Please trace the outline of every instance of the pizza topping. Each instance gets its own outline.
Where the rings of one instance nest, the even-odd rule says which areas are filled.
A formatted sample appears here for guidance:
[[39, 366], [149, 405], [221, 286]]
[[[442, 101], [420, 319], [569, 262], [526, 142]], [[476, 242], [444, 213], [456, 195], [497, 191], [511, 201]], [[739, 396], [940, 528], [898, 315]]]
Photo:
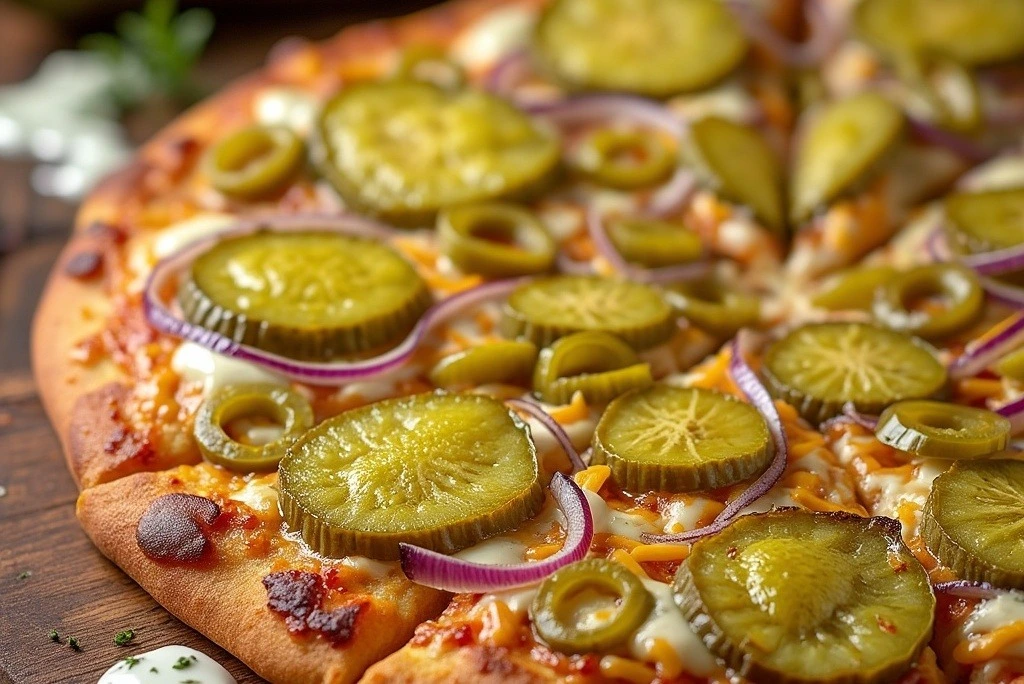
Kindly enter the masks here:
[[139, 547], [146, 556], [155, 561], [169, 563], [194, 563], [204, 560], [214, 547], [208, 535], [210, 528], [220, 516], [221, 510], [216, 503], [204, 497], [181, 493], [165, 494], [154, 500], [140, 519], [136, 529], [136, 540]]
[[636, 190], [661, 184], [671, 176], [677, 161], [675, 149], [671, 147], [657, 134], [649, 131], [602, 127], [586, 131], [572, 147], [567, 161], [573, 170], [583, 178], [595, 184], [620, 190]]
[[430, 83], [442, 88], [452, 90], [463, 87], [467, 75], [459, 65], [447, 58], [445, 49], [441, 45], [427, 44], [418, 44], [409, 46], [402, 51], [394, 75], [398, 78], [408, 79]]
[[705, 181], [725, 198], [749, 207], [766, 226], [780, 233], [785, 227], [783, 183], [783, 171], [779, 160], [757, 128], [716, 116], [708, 116], [694, 123], [690, 128], [688, 151], [689, 161], [697, 168]]
[[291, 446], [279, 469], [281, 508], [287, 522], [315, 551], [330, 557], [361, 555], [380, 560], [397, 560], [401, 541], [450, 554], [515, 526], [538, 512], [544, 498], [534, 446], [525, 425], [500, 403], [484, 396], [436, 393], [383, 401], [337, 415], [313, 428]]
[[746, 54], [747, 42], [740, 27], [725, 6], [715, 0], [557, 0], [544, 11], [535, 31], [534, 45], [542, 63], [570, 87], [579, 89], [625, 91], [653, 97], [666, 97], [677, 93], [704, 89], [723, 79], [739, 65]]
[[606, 559], [594, 558], [577, 562], [560, 569], [543, 582], [531, 606], [531, 616], [535, 630], [548, 645], [565, 653], [581, 653], [612, 650], [625, 642], [629, 637], [646, 619], [654, 606], [654, 599], [637, 576], [624, 566]]
[[697, 261], [702, 258], [704, 251], [703, 243], [697, 234], [676, 222], [665, 221], [638, 216], [615, 218], [606, 222], [607, 234], [615, 249], [626, 261], [635, 263], [646, 268], [659, 268]]
[[437, 234], [442, 250], [465, 273], [478, 273], [488, 277], [508, 277], [548, 272], [554, 264], [557, 246], [547, 229], [533, 213], [522, 207], [506, 203], [487, 202], [456, 206], [443, 211], [438, 215]]
[[576, 392], [581, 392], [588, 405], [605, 403], [631, 389], [647, 385], [653, 382], [649, 364], [641, 363], [632, 347], [613, 335], [597, 331], [588, 331], [562, 337], [540, 352], [533, 376], [533, 389], [545, 403], [561, 405], [569, 404]]
[[295, 634], [303, 634], [311, 631], [319, 634], [335, 647], [341, 647], [352, 638], [358, 617], [365, 607], [364, 603], [351, 603], [329, 610], [322, 609], [328, 590], [321, 575], [300, 570], [289, 570], [272, 573], [264, 577], [262, 581], [268, 595], [267, 608], [284, 618], [289, 631]]
[[812, 298], [812, 305], [833, 311], [850, 310], [870, 310], [874, 302], [876, 291], [894, 279], [899, 272], [894, 268], [889, 266], [856, 266], [838, 273], [826, 283], [825, 287]]
[[1000, 375], [1006, 378], [1010, 378], [1024, 383], [1024, 345], [1022, 347], [1013, 352], [1007, 354], [993, 365], [993, 369]]
[[866, 518], [840, 513], [823, 514], [790, 509], [740, 518], [719, 534], [697, 542], [677, 573], [674, 585], [677, 603], [705, 644], [740, 676], [753, 681], [835, 682], [854, 681], [874, 684], [895, 680], [912, 667], [931, 635], [935, 602], [926, 571], [901, 540], [899, 524], [885, 518]]
[[601, 418], [594, 434], [592, 463], [608, 464], [618, 485], [629, 492], [656, 491], [681, 492], [716, 489], [739, 482], [763, 471], [771, 461], [774, 453], [771, 436], [765, 420], [754, 407], [712, 390], [654, 385], [648, 388], [628, 393], [612, 402]]
[[[587, 467], [581, 455], [577, 451], [572, 440], [559, 423], [541, 406], [530, 400], [513, 398], [505, 401], [508, 406], [536, 420], [555, 440], [566, 455], [572, 466], [573, 473], [583, 470]], [[580, 402], [585, 410], [586, 406], [585, 402]], [[535, 444], [539, 443], [535, 435], [534, 440]]]
[[970, 459], [987, 455], [1004, 449], [1009, 441], [1010, 421], [994, 412], [984, 409], [926, 400], [909, 400], [895, 403], [884, 410], [879, 418], [876, 435], [880, 441], [899, 450], [924, 458]]
[[801, 125], [791, 188], [791, 213], [793, 222], [802, 222], [821, 206], [848, 190], [864, 178], [898, 142], [903, 128], [903, 115], [899, 108], [887, 99], [875, 93], [867, 92], [825, 105]]
[[294, 359], [325, 360], [366, 352], [393, 345], [407, 335], [430, 303], [428, 287], [412, 266], [388, 246], [367, 239], [326, 232], [258, 232], [223, 239], [193, 261], [189, 277], [178, 296], [186, 320], [248, 345]]
[[527, 193], [546, 181], [558, 163], [560, 146], [556, 136], [499, 98], [472, 90], [450, 92], [425, 83], [406, 81], [359, 84], [345, 89], [324, 106], [317, 129], [319, 137], [315, 150], [319, 168], [347, 202], [364, 211], [404, 225], [428, 222], [440, 208]]
[[264, 384], [243, 384], [226, 386], [212, 393], [196, 415], [193, 433], [200, 450], [207, 460], [232, 470], [249, 472], [275, 469], [283, 456], [288, 445], [312, 426], [314, 421], [313, 410], [305, 397], [288, 388]]
[[651, 347], [666, 341], [676, 327], [672, 311], [659, 290], [643, 284], [623, 280], [584, 276], [556, 276], [530, 281], [516, 288], [509, 297], [503, 312], [502, 330], [509, 337], [522, 337], [540, 345], [548, 345], [556, 339], [573, 332], [598, 331], [614, 334], [636, 349]]
[[65, 264], [63, 269], [65, 274], [71, 277], [84, 280], [93, 278], [101, 273], [103, 265], [103, 254], [94, 250], [85, 250], [77, 253], [70, 258]]
[[973, 271], [954, 264], [935, 264], [918, 267], [897, 275], [878, 288], [872, 308], [875, 319], [892, 329], [914, 334], [929, 339], [942, 339], [961, 331], [973, 324], [983, 312], [985, 296], [980, 281]]
[[955, 250], [963, 254], [962, 261], [984, 275], [1002, 275], [1001, 280], [1018, 289], [1014, 302], [1024, 301], [1024, 294], [1019, 294], [1019, 289], [1024, 287], [1024, 187], [1014, 189], [955, 194], [946, 199], [946, 215], [950, 223], [947, 234]]
[[929, 347], [919, 340], [902, 333], [863, 323], [834, 322], [806, 325], [794, 330], [768, 348], [763, 359], [763, 373], [767, 385], [774, 395], [795, 406], [807, 421], [817, 424], [839, 414], [849, 401], [861, 413], [876, 414], [891, 403], [904, 399], [930, 398], [943, 390], [947, 379], [946, 371]]
[[[984, 119], [983, 105], [976, 74], [961, 62], [941, 56], [931, 55], [913, 60], [902, 66], [911, 92], [912, 101], [907, 106], [922, 110], [922, 116], [946, 129], [968, 133], [977, 131]], [[973, 153], [964, 157], [983, 160], [988, 156], [974, 157]], [[955, 152], [958, 144], [949, 148]], [[937, 144], [943, 144], [937, 139]]]
[[499, 340], [480, 344], [444, 357], [430, 370], [430, 379], [436, 386], [446, 389], [455, 389], [497, 383], [528, 386], [538, 355], [538, 348], [532, 342]]
[[755, 326], [760, 322], [761, 304], [759, 298], [741, 291], [726, 283], [721, 279], [713, 277], [672, 285], [666, 291], [666, 299], [682, 316], [690, 324], [704, 331], [720, 337], [729, 337], [742, 328]]
[[1024, 503], [1024, 462], [1002, 458], [960, 461], [935, 479], [922, 514], [921, 533], [929, 549], [944, 566], [950, 568], [957, 576], [970, 580], [987, 582], [997, 587], [1024, 589], [1024, 545], [1020, 531], [1022, 507]]
[[976, 375], [998, 361], [1024, 345], [1024, 311], [1018, 311], [997, 324], [978, 337], [967, 343], [963, 353], [950, 363], [950, 376], [954, 379], [960, 379]]
[[304, 145], [300, 138], [288, 128], [256, 125], [230, 134], [211, 148], [205, 159], [204, 169], [213, 187], [227, 195], [247, 199], [257, 199], [279, 190], [298, 172], [304, 161]]

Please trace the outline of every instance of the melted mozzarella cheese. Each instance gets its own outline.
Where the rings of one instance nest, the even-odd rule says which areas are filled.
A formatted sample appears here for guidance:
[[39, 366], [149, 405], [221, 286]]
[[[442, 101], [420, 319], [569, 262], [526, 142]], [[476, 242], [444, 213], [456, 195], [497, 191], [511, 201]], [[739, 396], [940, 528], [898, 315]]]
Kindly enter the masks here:
[[[964, 625], [964, 632], [971, 635], [985, 634], [1016, 623], [1024, 622], [1024, 592], [1010, 591], [983, 602], [977, 606]], [[1024, 642], [1017, 642], [1006, 646], [999, 655], [1024, 658]]]
[[520, 542], [509, 538], [500, 536], [491, 538], [458, 552], [453, 556], [467, 561], [491, 565], [513, 565], [523, 563], [525, 558], [526, 546]]
[[668, 644], [676, 654], [687, 672], [701, 676], [713, 675], [718, 669], [715, 659], [691, 628], [674, 601], [672, 589], [669, 585], [651, 580], [643, 580], [644, 585], [655, 599], [655, 605], [648, 617], [632, 636], [629, 643], [630, 654], [635, 658], [648, 662], [656, 662], [655, 647], [658, 639]]
[[356, 569], [376, 578], [381, 578], [386, 576], [400, 567], [397, 561], [389, 562], [375, 560], [360, 556], [349, 556], [341, 560], [342, 565]]
[[453, 45], [453, 57], [460, 64], [471, 69], [482, 68], [494, 63], [502, 57], [527, 44], [530, 36], [534, 20], [533, 16], [527, 9], [512, 6], [496, 10], [486, 15], [465, 30]]
[[484, 595], [477, 604], [478, 609], [483, 608], [496, 601], [500, 601], [506, 605], [512, 612], [519, 616], [525, 616], [538, 592], [539, 585], [529, 587], [499, 591]]
[[1007, 189], [1024, 187], [1024, 155], [1016, 153], [999, 156], [975, 168], [961, 179], [960, 184], [963, 188], [973, 191], [981, 191]]
[[755, 120], [759, 111], [758, 101], [738, 82], [732, 81], [713, 89], [694, 94], [689, 94], [675, 97], [668, 102], [668, 107], [674, 112], [681, 115], [686, 120], [695, 121], [708, 116], [716, 116], [740, 122]]
[[677, 500], [670, 502], [662, 512], [665, 533], [676, 533], [696, 529], [701, 518], [705, 515], [708, 505], [712, 502], [707, 499], [700, 498], [693, 500]]
[[98, 684], [177, 684], [183, 681], [194, 681], [206, 684], [235, 684], [236, 681], [226, 669], [204, 653], [188, 647], [177, 645], [170, 645], [134, 656], [134, 665], [125, 659], [117, 662], [100, 677]]
[[319, 106], [317, 100], [309, 94], [296, 88], [280, 87], [272, 87], [261, 92], [254, 103], [255, 117], [260, 124], [268, 126], [281, 126], [289, 129], [304, 138], [312, 128]]
[[657, 529], [643, 517], [618, 511], [612, 508], [596, 493], [585, 489], [584, 491], [592, 512], [595, 533], [603, 533], [612, 534], [635, 540], [640, 540], [643, 533], [657, 533]]
[[203, 213], [160, 230], [153, 242], [152, 252], [155, 259], [163, 259], [182, 249], [189, 244], [218, 232], [229, 226], [238, 219], [230, 214], [218, 213]]
[[179, 346], [172, 357], [171, 365], [173, 370], [187, 381], [202, 383], [204, 394], [209, 394], [216, 389], [228, 385], [248, 383], [267, 383], [279, 385], [287, 385], [287, 381], [282, 377], [251, 363], [215, 353], [192, 342], [185, 342]]
[[[231, 494], [228, 498], [243, 503], [254, 511], [261, 517], [278, 517], [278, 492], [275, 486], [265, 476], [249, 482], [241, 489]], [[270, 480], [276, 480], [276, 476], [270, 476]]]

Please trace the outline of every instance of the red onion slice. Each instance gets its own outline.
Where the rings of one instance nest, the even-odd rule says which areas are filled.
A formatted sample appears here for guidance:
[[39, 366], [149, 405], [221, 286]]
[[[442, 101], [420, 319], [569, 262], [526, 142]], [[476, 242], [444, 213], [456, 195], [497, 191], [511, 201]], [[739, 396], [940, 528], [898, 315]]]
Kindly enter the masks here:
[[[981, 283], [988, 296], [1014, 309], [1024, 309], [1024, 289], [986, 276], [990, 274], [995, 274], [1024, 269], [1024, 244], [1005, 249], [987, 253], [981, 253], [957, 257], [980, 274]], [[944, 232], [941, 228], [937, 228], [929, 235], [926, 244], [929, 255], [934, 262], [945, 262], [954, 258]]]
[[747, 363], [743, 355], [745, 333], [741, 331], [732, 342], [729, 372], [733, 380], [749, 401], [765, 418], [775, 446], [775, 455], [768, 467], [742, 494], [733, 501], [708, 525], [681, 533], [656, 535], [644, 534], [644, 539], [649, 542], [672, 543], [688, 542], [719, 532], [731, 523], [744, 509], [769, 492], [781, 479], [788, 462], [788, 443], [781, 417], [770, 395], [756, 374]]
[[526, 72], [529, 65], [529, 56], [526, 50], [520, 49], [509, 53], [496, 62], [487, 74], [483, 84], [485, 89], [496, 94], [507, 95], [511, 93], [515, 86]]
[[542, 407], [531, 401], [523, 399], [508, 399], [505, 404], [515, 409], [523, 411], [540, 422], [554, 437], [571, 462], [574, 473], [587, 468], [584, 462], [568, 435], [557, 421], [548, 414]]
[[1011, 308], [1020, 309], [1024, 309], [1024, 288], [1019, 287], [1012, 285], [990, 278], [981, 277], [981, 281], [982, 285], [989, 297], [1002, 303]]
[[908, 116], [908, 122], [911, 132], [920, 140], [939, 147], [943, 147], [965, 160], [975, 164], [985, 161], [992, 156], [991, 152], [980, 146], [970, 139], [952, 132], [932, 123], [912, 116]]
[[1024, 311], [1018, 311], [966, 345], [964, 353], [952, 361], [949, 367], [950, 378], [957, 379], [971, 377], [979, 373], [1008, 353], [1024, 345]]
[[593, 515], [584, 492], [570, 477], [556, 472], [550, 484], [550, 490], [566, 519], [566, 537], [562, 550], [542, 561], [506, 566], [477, 563], [463, 560], [405, 543], [400, 544], [401, 566], [407, 577], [416, 583], [445, 591], [464, 593], [480, 593], [526, 586], [540, 582], [559, 568], [584, 558], [588, 553], [594, 534]]
[[1011, 424], [1011, 435], [1016, 435], [1024, 432], [1024, 396], [1023, 396], [997, 409], [996, 412], [1009, 420]]
[[666, 183], [652, 193], [645, 207], [647, 213], [657, 217], [671, 216], [680, 212], [687, 204], [697, 186], [697, 179], [695, 174], [687, 168], [680, 166]]
[[853, 423], [873, 432], [877, 427], [878, 417], [860, 413], [852, 402], [846, 402], [842, 408], [842, 414], [823, 422], [819, 427], [820, 432], [824, 432], [834, 425], [840, 423]]
[[960, 598], [975, 599], [979, 599], [983, 600], [995, 598], [999, 595], [999, 591], [994, 587], [986, 582], [982, 582], [966, 580], [954, 580], [935, 584], [933, 588], [936, 593], [943, 593]]
[[726, 4], [732, 12], [749, 38], [767, 52], [788, 66], [803, 68], [816, 67], [833, 52], [843, 38], [844, 31], [838, 20], [832, 16], [821, 0], [815, 0], [805, 3], [810, 34], [809, 38], [802, 43], [796, 43], [779, 33], [751, 4], [748, 0], [726, 0]]
[[143, 292], [143, 307], [147, 322], [160, 332], [196, 343], [214, 352], [256, 364], [297, 381], [317, 385], [337, 385], [347, 382], [375, 377], [399, 367], [409, 359], [432, 328], [473, 305], [507, 295], [525, 279], [515, 279], [490, 282], [449, 297], [427, 310], [404, 340], [395, 347], [373, 358], [349, 362], [321, 363], [297, 361], [242, 344], [225, 336], [188, 322], [177, 316], [159, 295], [183, 269], [216, 241], [225, 237], [251, 233], [263, 229], [295, 229], [326, 228], [353, 235], [378, 238], [394, 234], [371, 222], [360, 219], [288, 216], [244, 223], [213, 236], [190, 244], [174, 255], [158, 263], [149, 276]]
[[963, 255], [960, 260], [981, 275], [998, 275], [1024, 269], [1024, 242], [1022, 244], [1007, 248], [989, 252]]

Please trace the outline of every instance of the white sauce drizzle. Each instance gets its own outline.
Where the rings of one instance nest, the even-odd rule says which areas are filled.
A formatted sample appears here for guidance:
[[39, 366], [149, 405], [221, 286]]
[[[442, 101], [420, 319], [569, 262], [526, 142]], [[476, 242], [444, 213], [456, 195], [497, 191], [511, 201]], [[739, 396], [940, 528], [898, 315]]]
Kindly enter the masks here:
[[174, 352], [171, 362], [172, 369], [187, 381], [202, 383], [204, 394], [208, 395], [216, 389], [228, 385], [248, 383], [267, 383], [285, 386], [287, 382], [284, 378], [255, 364], [218, 354], [192, 342], [184, 342]]
[[[192, 680], [206, 684], [235, 684], [236, 680], [225, 668], [204, 653], [188, 647], [177, 645], [171, 645], [133, 656], [135, 663], [125, 660], [118, 661], [100, 677], [98, 684], [177, 684], [184, 680]], [[173, 667], [180, 662], [188, 664], [178, 669]]]
[[629, 514], [612, 509], [597, 493], [585, 489], [584, 491], [593, 515], [595, 533], [604, 533], [613, 534], [635, 540], [639, 540], [644, 532], [654, 533], [658, 531], [654, 526], [641, 516]]
[[487, 14], [464, 31], [456, 41], [453, 48], [453, 56], [456, 61], [467, 68], [474, 69], [486, 67], [528, 42], [534, 21], [534, 14], [523, 8], [514, 6], [499, 9]]
[[647, 619], [632, 636], [629, 643], [629, 651], [634, 658], [647, 662], [655, 662], [656, 658], [653, 652], [656, 639], [660, 639], [667, 643], [678, 656], [686, 671], [696, 675], [709, 676], [718, 670], [715, 659], [693, 631], [674, 601], [672, 589], [669, 585], [651, 580], [642, 580], [644, 585], [655, 599], [655, 605]]

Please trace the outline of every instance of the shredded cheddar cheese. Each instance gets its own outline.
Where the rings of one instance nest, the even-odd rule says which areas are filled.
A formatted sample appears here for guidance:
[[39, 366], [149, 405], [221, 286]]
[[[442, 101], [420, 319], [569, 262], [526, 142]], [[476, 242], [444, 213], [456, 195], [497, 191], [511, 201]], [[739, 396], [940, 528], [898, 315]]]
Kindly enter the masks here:
[[610, 476], [611, 470], [609, 466], [605, 465], [592, 465], [586, 469], [575, 474], [574, 478], [576, 482], [581, 488], [597, 493]]
[[650, 544], [638, 545], [629, 551], [632, 558], [639, 563], [644, 562], [666, 562], [683, 561], [688, 557], [690, 550], [689, 546], [680, 544], [658, 543], [656, 544]]
[[601, 673], [606, 677], [613, 680], [617, 679], [626, 681], [632, 684], [649, 684], [656, 678], [656, 673], [649, 667], [643, 664], [617, 656], [604, 656], [600, 662]]
[[615, 561], [624, 566], [636, 575], [642, 579], [649, 579], [648, 575], [634, 558], [626, 551], [622, 549], [615, 549], [610, 555], [611, 560]]
[[501, 647], [512, 647], [518, 643], [519, 622], [516, 616], [506, 604], [498, 599], [489, 604], [482, 618], [482, 626], [480, 634], [480, 640]]
[[684, 665], [679, 656], [676, 652], [666, 640], [662, 638], [654, 638], [650, 648], [650, 651], [656, 661], [660, 675], [669, 679], [677, 677], [683, 672]]
[[993, 658], [1007, 647], [1024, 639], [1024, 621], [1018, 621], [998, 628], [988, 633], [970, 638], [958, 644], [953, 653], [954, 660], [962, 664], [974, 664], [984, 662]]
[[577, 391], [574, 394], [570, 403], [564, 406], [556, 407], [549, 411], [549, 415], [561, 425], [569, 425], [585, 419], [589, 417], [590, 411], [582, 392]]

